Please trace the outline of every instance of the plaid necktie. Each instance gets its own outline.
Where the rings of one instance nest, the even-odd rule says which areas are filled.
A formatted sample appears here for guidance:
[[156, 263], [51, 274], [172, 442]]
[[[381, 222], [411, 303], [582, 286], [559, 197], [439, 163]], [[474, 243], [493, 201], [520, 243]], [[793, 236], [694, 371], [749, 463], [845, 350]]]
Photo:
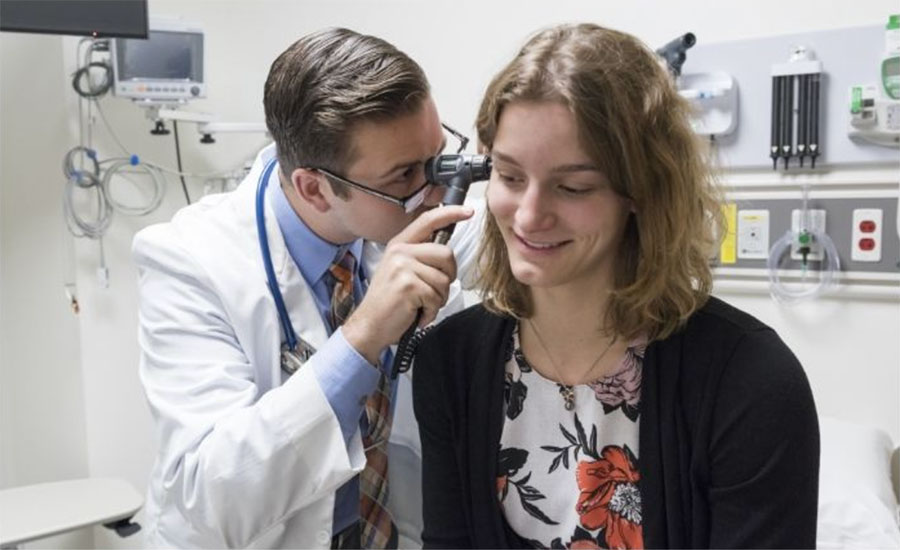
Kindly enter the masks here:
[[332, 329], [336, 330], [348, 318], [354, 307], [353, 288], [353, 278], [355, 271], [355, 258], [348, 249], [345, 254], [336, 262], [332, 264], [329, 270], [333, 284], [330, 305], [329, 319]]
[[369, 425], [368, 433], [363, 437], [366, 459], [366, 465], [360, 476], [360, 488], [361, 544], [362, 548], [373, 549], [398, 548], [397, 532], [387, 505], [389, 491], [388, 484], [388, 459], [386, 447], [391, 428], [390, 379], [382, 372], [375, 393], [368, 398], [365, 409]]
[[[388, 494], [386, 445], [391, 426], [390, 380], [382, 373], [375, 391], [367, 400], [365, 407], [369, 428], [363, 439], [367, 464], [360, 475], [360, 512], [361, 548], [372, 549], [398, 548], [398, 535], [387, 506]], [[333, 279], [330, 313], [331, 327], [335, 330], [348, 318], [354, 307], [353, 292], [353, 278], [355, 271], [355, 259], [349, 250], [328, 269]]]

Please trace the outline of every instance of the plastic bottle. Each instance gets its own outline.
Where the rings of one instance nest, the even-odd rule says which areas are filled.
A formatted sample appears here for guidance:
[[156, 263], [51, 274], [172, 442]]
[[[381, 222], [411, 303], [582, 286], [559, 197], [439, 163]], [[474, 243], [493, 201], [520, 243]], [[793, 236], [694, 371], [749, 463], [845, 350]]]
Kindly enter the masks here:
[[881, 75], [883, 90], [886, 96], [895, 100], [900, 100], [900, 14], [893, 14], [889, 16], [885, 34], [886, 47], [885, 54], [882, 60], [881, 67]]

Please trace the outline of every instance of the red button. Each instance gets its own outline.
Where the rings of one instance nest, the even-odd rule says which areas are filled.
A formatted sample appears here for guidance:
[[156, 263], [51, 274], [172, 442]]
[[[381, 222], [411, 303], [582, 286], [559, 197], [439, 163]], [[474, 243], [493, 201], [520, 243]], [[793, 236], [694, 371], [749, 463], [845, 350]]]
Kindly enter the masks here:
[[864, 238], [859, 240], [859, 247], [861, 250], [868, 251], [875, 249], [875, 240], [870, 238]]
[[859, 225], [860, 230], [864, 233], [871, 233], [875, 231], [876, 225], [874, 221], [870, 220], [862, 220]]

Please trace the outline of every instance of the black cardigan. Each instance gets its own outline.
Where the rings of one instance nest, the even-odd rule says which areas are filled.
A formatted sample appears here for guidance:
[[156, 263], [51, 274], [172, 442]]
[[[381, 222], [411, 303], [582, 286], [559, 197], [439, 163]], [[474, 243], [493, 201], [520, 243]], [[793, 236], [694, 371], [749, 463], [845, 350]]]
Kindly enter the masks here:
[[[817, 417], [809, 383], [797, 359], [770, 327], [713, 297], [676, 334], [647, 346], [643, 365], [639, 445], [644, 547], [649, 548], [815, 548], [819, 462], [819, 437]], [[423, 449], [423, 541], [426, 547], [481, 548], [525, 547], [525, 543], [508, 527], [498, 503], [495, 482], [502, 425], [504, 350], [516, 323], [512, 318], [494, 315], [477, 305], [449, 318], [428, 334], [417, 354], [414, 379], [414, 403]]]

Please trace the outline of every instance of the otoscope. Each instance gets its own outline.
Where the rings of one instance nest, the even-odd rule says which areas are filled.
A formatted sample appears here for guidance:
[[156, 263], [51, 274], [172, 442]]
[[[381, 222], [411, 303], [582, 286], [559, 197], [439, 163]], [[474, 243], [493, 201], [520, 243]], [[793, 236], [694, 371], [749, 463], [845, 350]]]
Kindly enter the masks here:
[[674, 39], [660, 48], [656, 50], [656, 53], [665, 60], [669, 69], [676, 78], [680, 76], [681, 72], [681, 68], [686, 58], [686, 50], [692, 47], [696, 42], [696, 36], [689, 32]]
[[[463, 204], [469, 187], [472, 182], [485, 180], [490, 177], [492, 165], [491, 158], [485, 155], [451, 154], [443, 154], [426, 160], [425, 169], [426, 180], [435, 185], [441, 185], [447, 187], [442, 201], [442, 205], [459, 205]], [[436, 231], [431, 241], [442, 244], [446, 244], [451, 236], [455, 223]]]
[[[425, 164], [425, 180], [434, 185], [444, 186], [446, 189], [442, 205], [459, 205], [463, 204], [471, 182], [489, 179], [492, 167], [492, 160], [488, 155], [456, 154], [441, 154], [427, 160]], [[417, 347], [427, 331], [418, 328], [423, 311], [420, 307], [414, 321], [400, 339], [391, 377], [396, 378], [397, 374], [409, 370]], [[456, 224], [451, 224], [435, 232], [432, 236], [432, 242], [446, 245]]]

